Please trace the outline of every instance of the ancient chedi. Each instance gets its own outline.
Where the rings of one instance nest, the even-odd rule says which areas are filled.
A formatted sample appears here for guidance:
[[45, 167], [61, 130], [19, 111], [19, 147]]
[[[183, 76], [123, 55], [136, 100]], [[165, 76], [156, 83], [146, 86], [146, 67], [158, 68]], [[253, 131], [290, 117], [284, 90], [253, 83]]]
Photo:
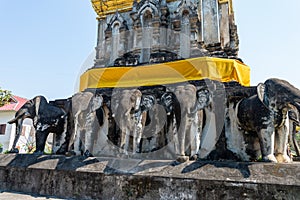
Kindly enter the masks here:
[[[194, 158], [197, 153], [203, 159], [213, 150], [221, 132], [224, 122], [225, 87], [224, 82], [234, 82], [244, 86], [250, 86], [250, 68], [238, 60], [238, 38], [231, 1], [204, 0], [198, 1], [191, 0], [181, 1], [150, 0], [134, 1], [108, 1], [92, 0], [92, 4], [98, 16], [98, 32], [95, 61], [93, 66], [80, 76], [80, 91], [91, 92], [103, 96], [103, 106], [108, 107], [109, 113], [105, 118], [106, 122], [101, 129], [103, 133], [97, 138], [106, 137], [117, 147], [106, 148], [111, 142], [97, 146], [97, 150], [86, 148], [94, 155], [116, 155], [120, 152], [127, 155], [130, 151], [135, 157], [137, 153], [145, 153], [156, 152], [153, 158], [173, 159], [177, 155], [180, 162], [185, 161], [189, 156]], [[180, 121], [194, 121], [192, 128]], [[191, 151], [186, 154], [185, 150], [190, 146]], [[202, 126], [202, 121], [205, 117], [206, 124]], [[162, 153], [161, 149], [169, 149]], [[200, 141], [202, 145], [198, 152]], [[127, 108], [127, 102], [131, 103]], [[150, 128], [153, 123], [155, 127]]]
[[115, 66], [133, 66], [145, 64], [166, 62], [186, 58], [202, 57], [237, 58], [238, 54], [238, 46], [239, 42], [237, 32], [237, 28], [234, 21], [234, 14], [232, 6], [232, 0], [144, 0], [140, 1], [106, 0], [92, 0], [92, 5], [98, 16], [98, 37], [96, 51], [95, 68]]

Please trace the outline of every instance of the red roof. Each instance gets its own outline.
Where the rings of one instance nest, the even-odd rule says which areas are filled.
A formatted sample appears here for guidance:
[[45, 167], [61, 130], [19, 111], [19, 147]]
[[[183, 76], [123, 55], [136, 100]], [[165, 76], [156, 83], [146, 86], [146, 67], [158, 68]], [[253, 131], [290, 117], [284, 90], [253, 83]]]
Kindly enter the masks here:
[[18, 111], [28, 100], [24, 98], [19, 97], [14, 95], [13, 94], [8, 104], [4, 105], [5, 106], [0, 107], [0, 111]]

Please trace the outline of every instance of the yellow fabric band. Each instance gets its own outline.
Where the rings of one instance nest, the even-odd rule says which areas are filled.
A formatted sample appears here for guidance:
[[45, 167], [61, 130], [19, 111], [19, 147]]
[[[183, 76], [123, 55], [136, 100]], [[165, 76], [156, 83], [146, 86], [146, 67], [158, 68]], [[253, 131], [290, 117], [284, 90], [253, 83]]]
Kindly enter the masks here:
[[207, 57], [202, 57], [198, 58], [194, 58], [165, 63], [131, 67], [120, 67], [98, 68], [94, 68], [90, 69], [81, 75], [80, 80], [80, 92], [88, 88], [99, 88], [132, 87], [147, 86], [162, 85], [197, 80], [201, 80], [206, 78], [223, 82], [237, 81], [244, 86], [250, 86], [250, 68], [246, 65], [236, 60]]

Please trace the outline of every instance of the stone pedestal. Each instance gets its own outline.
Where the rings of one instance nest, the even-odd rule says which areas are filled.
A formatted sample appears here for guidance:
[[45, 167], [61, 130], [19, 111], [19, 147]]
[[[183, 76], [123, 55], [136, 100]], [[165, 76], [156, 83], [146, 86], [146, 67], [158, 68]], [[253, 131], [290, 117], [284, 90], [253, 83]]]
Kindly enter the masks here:
[[131, 159], [101, 158], [67, 157], [61, 156], [15, 155], [11, 154], [9, 155], [0, 155], [0, 190], [10, 190], [24, 192], [31, 192], [42, 195], [53, 195], [65, 198], [92, 199], [208, 199], [212, 200], [217, 199], [298, 199], [300, 188], [300, 163], [296, 162], [289, 164], [257, 163], [197, 161], [195, 162], [188, 162], [178, 165], [174, 161], [166, 160], [147, 160]]

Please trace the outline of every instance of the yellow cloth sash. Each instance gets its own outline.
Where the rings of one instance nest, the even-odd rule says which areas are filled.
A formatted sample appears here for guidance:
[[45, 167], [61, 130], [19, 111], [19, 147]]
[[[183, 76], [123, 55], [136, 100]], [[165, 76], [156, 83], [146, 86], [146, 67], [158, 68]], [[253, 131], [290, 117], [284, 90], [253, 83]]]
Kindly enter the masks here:
[[236, 60], [230, 59], [225, 59], [209, 57], [201, 57], [171, 62], [150, 65], [127, 67], [92, 68], [83, 73], [80, 78], [80, 92], [88, 88], [99, 88], [132, 87], [147, 86], [162, 85], [182, 82], [206, 79], [206, 78], [223, 82], [237, 81], [244, 86], [250, 86], [250, 68], [246, 65]]

